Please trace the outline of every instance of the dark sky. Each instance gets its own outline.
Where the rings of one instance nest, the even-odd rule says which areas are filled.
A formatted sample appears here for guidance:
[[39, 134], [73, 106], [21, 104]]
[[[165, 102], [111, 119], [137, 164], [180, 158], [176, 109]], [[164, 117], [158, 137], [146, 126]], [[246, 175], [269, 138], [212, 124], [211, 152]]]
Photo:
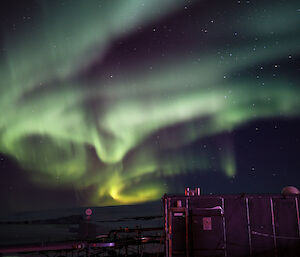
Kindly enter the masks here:
[[185, 187], [201, 187], [203, 193], [279, 193], [286, 184], [299, 187], [300, 155], [300, 7], [297, 1], [220, 1], [160, 1], [122, 0], [104, 1], [27, 1], [2, 1], [0, 11], [1, 34], [0, 39], [0, 107], [2, 111], [0, 118], [0, 198], [4, 212], [87, 206], [126, 204], [157, 200], [165, 193], [183, 193]]

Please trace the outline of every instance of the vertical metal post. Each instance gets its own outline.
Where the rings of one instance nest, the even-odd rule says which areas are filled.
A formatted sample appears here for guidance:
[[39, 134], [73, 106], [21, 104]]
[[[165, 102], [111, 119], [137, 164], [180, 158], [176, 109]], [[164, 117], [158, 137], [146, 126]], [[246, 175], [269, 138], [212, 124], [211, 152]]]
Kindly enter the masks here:
[[222, 198], [222, 208], [224, 212], [223, 215], [222, 220], [223, 218], [223, 229], [224, 245], [224, 257], [227, 257], [227, 248], [226, 244], [227, 246], [226, 239], [226, 233], [225, 218], [225, 204], [223, 196]]
[[165, 254], [167, 257], [169, 256], [168, 249], [168, 240], [169, 236], [168, 227], [168, 210], [167, 199], [169, 198], [164, 198], [164, 217], [165, 233]]
[[274, 243], [275, 257], [277, 257], [277, 246], [276, 237], [275, 222], [274, 212], [273, 201], [272, 197], [270, 197], [270, 204], [271, 212], [272, 222], [273, 238]]
[[298, 197], [295, 197], [296, 210], [297, 218], [298, 228], [299, 238], [300, 236], [300, 227], [299, 214], [299, 210]]
[[252, 255], [252, 244], [251, 231], [250, 220], [249, 205], [249, 200], [246, 196], [245, 202], [246, 200], [246, 204], [247, 220], [248, 235], [249, 245], [249, 253], [251, 257]]
[[188, 210], [189, 206], [189, 199], [190, 198], [186, 197], [186, 207]]
[[189, 215], [188, 202], [188, 198], [186, 198], [185, 214], [186, 224], [186, 257], [189, 257], [189, 249], [190, 251], [189, 247], [190, 243], [189, 245]]
[[172, 212], [170, 206], [170, 200], [168, 197], [168, 215], [169, 217], [168, 222], [169, 220], [168, 229], [168, 247], [169, 245], [168, 249], [169, 257], [172, 257], [172, 226], [173, 228], [172, 223]]
[[173, 256], [172, 243], [173, 243], [172, 240], [172, 234], [173, 224], [173, 220], [172, 220], [173, 218], [171, 208], [171, 203], [169, 197], [168, 200], [168, 211], [169, 219], [168, 230], [169, 234], [168, 232], [169, 249], [169, 257], [172, 257]]

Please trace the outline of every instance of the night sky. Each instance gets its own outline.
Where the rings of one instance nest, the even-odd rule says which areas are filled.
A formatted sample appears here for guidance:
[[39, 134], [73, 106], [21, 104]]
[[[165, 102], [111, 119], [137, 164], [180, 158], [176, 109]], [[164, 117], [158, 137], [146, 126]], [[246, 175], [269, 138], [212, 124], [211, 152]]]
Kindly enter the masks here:
[[167, 0], [96, 0], [82, 1], [64, 0], [8, 1], [0, 2], [0, 199], [2, 212], [12, 212], [70, 207], [128, 204], [159, 200], [164, 193], [183, 193], [185, 187], [201, 187], [203, 193], [279, 193], [285, 185], [300, 186], [300, 1], [284, 0], [267, 1]]

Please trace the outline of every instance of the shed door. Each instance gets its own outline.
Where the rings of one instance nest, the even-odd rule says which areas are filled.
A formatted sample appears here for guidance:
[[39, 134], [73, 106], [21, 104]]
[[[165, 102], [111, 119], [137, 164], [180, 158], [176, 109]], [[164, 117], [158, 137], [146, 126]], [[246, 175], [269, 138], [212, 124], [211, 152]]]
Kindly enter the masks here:
[[223, 209], [219, 206], [215, 206], [218, 208], [196, 208], [192, 210], [191, 217], [190, 229], [191, 237], [191, 241], [192, 256], [196, 257], [205, 256], [225, 256], [225, 245], [224, 234], [223, 213]]

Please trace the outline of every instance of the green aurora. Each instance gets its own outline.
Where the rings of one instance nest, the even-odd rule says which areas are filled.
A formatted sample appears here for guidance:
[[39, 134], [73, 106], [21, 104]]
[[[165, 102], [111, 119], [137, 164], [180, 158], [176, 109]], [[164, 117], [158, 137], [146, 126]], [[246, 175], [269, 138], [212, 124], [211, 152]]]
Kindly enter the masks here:
[[[136, 33], [136, 28], [149, 26], [184, 9], [184, 2], [170, 0], [162, 1], [155, 0], [69, 1], [63, 7], [54, 1], [39, 1], [39, 14], [29, 23], [24, 23], [14, 32], [4, 28], [4, 51], [0, 61], [0, 105], [2, 112], [0, 119], [0, 152], [14, 157], [27, 172], [33, 182], [43, 187], [56, 188], [74, 188], [79, 191], [90, 188], [93, 196], [87, 204], [101, 205], [134, 203], [158, 199], [168, 190], [166, 179], [180, 173], [210, 169], [212, 165], [222, 170], [230, 177], [236, 174], [234, 147], [229, 139], [219, 143], [224, 149], [213, 164], [206, 151], [201, 154], [192, 151], [187, 155], [182, 155], [176, 150], [202, 138], [228, 132], [253, 120], [274, 117], [294, 117], [300, 114], [300, 97], [299, 77], [283, 72], [275, 79], [270, 71], [264, 73], [262, 67], [276, 70], [278, 60], [287, 61], [300, 53], [300, 22], [296, 1], [290, 1], [283, 9], [278, 3], [270, 6], [262, 2], [259, 10], [267, 10], [267, 18], [263, 20], [261, 13], [251, 8], [243, 8], [238, 16], [239, 22], [228, 21], [230, 29], [209, 30], [205, 39], [206, 47], [197, 44], [201, 32], [188, 28], [195, 38], [195, 43], [188, 47], [194, 54], [183, 51], [169, 51], [166, 58], [154, 55], [142, 63], [136, 63], [121, 70], [106, 68], [95, 79], [89, 79], [84, 73], [96, 60], [101, 63], [116, 41]], [[240, 40], [232, 39], [235, 30], [244, 37]], [[217, 44], [218, 37], [224, 38], [224, 44]], [[213, 21], [218, 25], [218, 16]], [[263, 80], [258, 80], [255, 71]]]

